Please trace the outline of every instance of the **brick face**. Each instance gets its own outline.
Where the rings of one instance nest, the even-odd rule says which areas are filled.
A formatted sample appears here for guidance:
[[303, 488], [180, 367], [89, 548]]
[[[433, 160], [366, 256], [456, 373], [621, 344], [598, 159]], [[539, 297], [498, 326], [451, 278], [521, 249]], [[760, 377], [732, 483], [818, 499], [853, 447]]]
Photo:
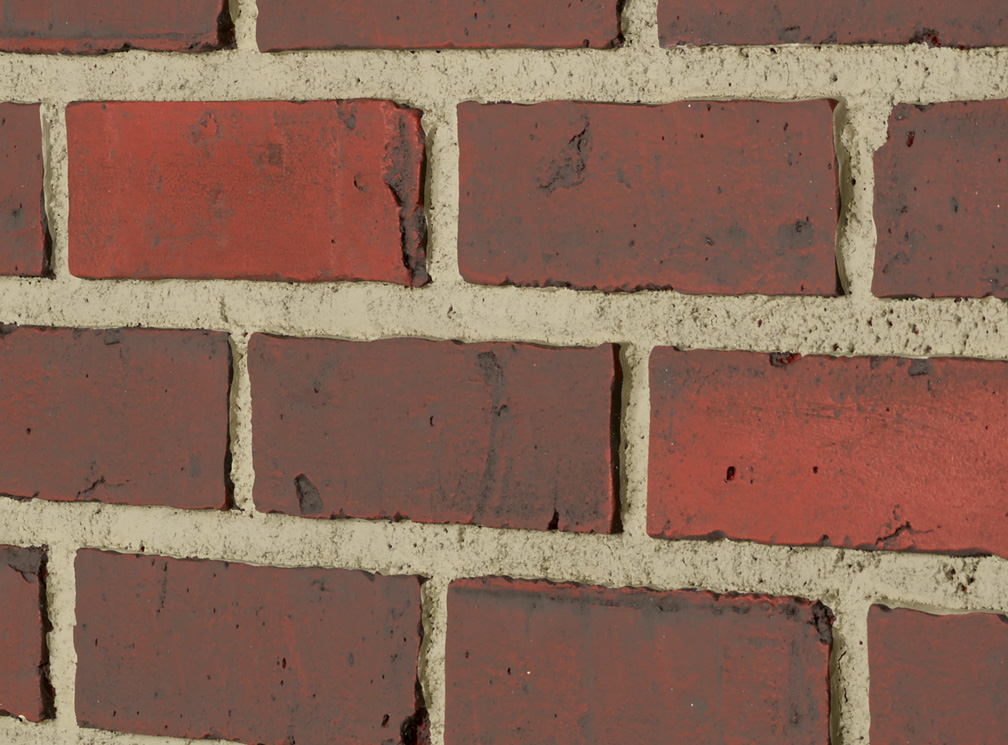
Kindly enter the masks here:
[[319, 569], [281, 569], [205, 561], [181, 561], [159, 557], [120, 555], [87, 550], [77, 555], [77, 623], [74, 636], [78, 659], [76, 691], [76, 717], [83, 726], [140, 734], [195, 738], [210, 737], [269, 745], [329, 745], [335, 736], [346, 742], [399, 742], [401, 726], [418, 719], [415, 695], [420, 616], [419, 585], [415, 577], [385, 577], [350, 571]]
[[228, 443], [228, 403], [230, 352], [226, 335], [212, 332], [121, 329], [105, 331], [0, 327], [0, 494], [63, 501], [89, 501], [141, 505], [160, 504], [183, 508], [222, 508], [228, 504], [227, 477], [224, 470]]
[[704, 593], [601, 588], [496, 579], [454, 581], [448, 591], [446, 745], [474, 742], [536, 745], [560, 742], [605, 742], [617, 745], [673, 740], [684, 742], [772, 742], [804, 745], [829, 742], [829, 692], [828, 673], [831, 636], [828, 613], [822, 606], [788, 598], [714, 596]]
[[721, 534], [734, 538], [784, 544], [829, 543], [842, 546], [1008, 554], [1008, 522], [1003, 501], [1002, 476], [1008, 466], [1004, 436], [1008, 429], [1008, 368], [1004, 363], [957, 359], [838, 358], [709, 351], [682, 352], [659, 347], [651, 357], [652, 418], [648, 488], [648, 533], [667, 538]]
[[31, 721], [38, 722], [52, 715], [52, 696], [46, 676], [48, 661], [45, 642], [46, 628], [45, 624], [44, 551], [40, 549], [0, 546], [0, 714], [23, 717]]
[[904, 104], [895, 108], [890, 119], [888, 141], [875, 157], [876, 183], [875, 217], [878, 233], [873, 291], [878, 296], [1008, 296], [1008, 102], [998, 101], [944, 103], [925, 108]]
[[165, 3], [144, 1], [128, 3], [117, 0], [89, 0], [85, 2], [61, 2], [57, 0], [5, 0], [0, 25], [0, 51], [19, 52], [89, 54], [132, 48], [176, 52], [196, 52], [232, 46], [233, 30], [226, 0], [175, 0]]
[[729, 103], [684, 102], [660, 106], [550, 102], [530, 106], [466, 103], [459, 106], [460, 174], [459, 263], [464, 278], [479, 284], [553, 285], [606, 290], [668, 288], [690, 293], [836, 295], [835, 236], [839, 195], [833, 141], [832, 103], [820, 100], [796, 103], [733, 102]]
[[1005, 692], [1008, 687], [1008, 619], [999, 615], [975, 613], [963, 615], [937, 616], [917, 611], [873, 606], [869, 614], [868, 635], [870, 671], [871, 742], [875, 745], [903, 745], [907, 743], [996, 743], [1004, 740]]
[[685, 0], [659, 0], [658, 21], [660, 41], [665, 47], [681, 44], [708, 45], [875, 43], [900, 44], [923, 42], [933, 45], [964, 47], [998, 46], [1008, 44], [1008, 10], [1000, 0], [964, 0], [955, 3], [923, 2], [916, 0], [838, 0], [828, 3], [810, 3], [799, 0], [779, 0], [755, 3], [744, 0], [711, 0], [702, 4]]
[[39, 105], [0, 103], [0, 161], [3, 177], [0, 181], [0, 275], [40, 276], [48, 270], [47, 244], [48, 238], [43, 203], [42, 131]]
[[76, 277], [157, 279], [164, 278], [244, 279], [308, 281], [371, 280], [413, 285], [426, 283], [425, 254], [426, 232], [422, 193], [424, 145], [419, 112], [384, 101], [263, 102], [80, 103], [67, 107], [70, 202], [69, 234], [70, 270]]
[[458, 522], [500, 527], [610, 532], [616, 518], [613, 429], [621, 373], [612, 344], [590, 349], [551, 349], [522, 344], [465, 344], [399, 339], [364, 343], [313, 339], [303, 340], [254, 335], [249, 344], [249, 368], [252, 384], [256, 508], [317, 517], [407, 518], [421, 522]]
[[258, 4], [258, 43], [261, 50], [359, 48], [402, 48], [581, 47], [607, 48], [620, 40], [619, 0], [580, 0], [568, 3], [504, 0], [488, 3], [477, 0], [445, 0], [424, 4], [402, 0], [345, 0], [335, 3], [324, 0], [261, 0]]

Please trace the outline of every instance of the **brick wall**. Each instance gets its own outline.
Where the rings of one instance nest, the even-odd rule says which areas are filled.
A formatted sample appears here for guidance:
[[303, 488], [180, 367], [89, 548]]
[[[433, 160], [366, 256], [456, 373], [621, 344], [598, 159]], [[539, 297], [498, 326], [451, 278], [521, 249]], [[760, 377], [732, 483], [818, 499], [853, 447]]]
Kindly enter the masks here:
[[163, 4], [33, 2], [7, 3], [0, 26], [0, 300], [0, 742], [30, 745], [168, 745], [194, 739], [251, 744], [596, 742], [972, 743], [1001, 741], [1008, 670], [1008, 243], [1008, 13], [999, 2], [835, 4], [584, 0], [557, 2], [200, 0]]

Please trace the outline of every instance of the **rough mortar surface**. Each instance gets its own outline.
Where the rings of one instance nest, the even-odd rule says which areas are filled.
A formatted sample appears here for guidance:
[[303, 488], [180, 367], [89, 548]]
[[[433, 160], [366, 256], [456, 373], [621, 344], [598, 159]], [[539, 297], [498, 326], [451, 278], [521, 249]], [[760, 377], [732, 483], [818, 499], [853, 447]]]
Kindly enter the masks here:
[[[1008, 95], [1008, 49], [965, 50], [911, 46], [659, 48], [655, 0], [628, 0], [623, 17], [625, 44], [615, 50], [352, 51], [261, 54], [255, 46], [255, 0], [231, 0], [239, 48], [205, 55], [129, 52], [93, 57], [0, 55], [0, 100], [42, 104], [47, 210], [53, 238], [52, 279], [0, 278], [0, 322], [42, 326], [202, 328], [229, 332], [234, 356], [231, 425], [236, 510], [198, 514], [174, 509], [0, 499], [0, 544], [48, 546], [49, 646], [57, 717], [38, 726], [0, 717], [0, 741], [30, 745], [167, 745], [181, 740], [129, 736], [78, 728], [75, 718], [74, 555], [82, 547], [293, 567], [348, 567], [394, 575], [416, 573], [432, 578], [422, 588], [424, 628], [419, 670], [430, 713], [432, 744], [444, 744], [446, 595], [450, 580], [496, 575], [668, 590], [683, 588], [789, 595], [821, 600], [836, 613], [832, 725], [835, 745], [867, 743], [869, 731], [867, 620], [871, 603], [952, 613], [976, 610], [1008, 612], [1008, 559], [769, 545], [744, 542], [651, 540], [646, 532], [649, 403], [647, 364], [653, 346], [845, 355], [955, 356], [1008, 360], [1008, 306], [998, 299], [882, 300], [870, 294], [875, 247], [872, 158], [883, 142], [893, 104], [1002, 98]], [[833, 98], [843, 201], [837, 245], [842, 297], [691, 296], [665, 291], [607, 294], [556, 289], [464, 285], [457, 269], [458, 153], [456, 106], [463, 101], [535, 102], [562, 99], [658, 104], [684, 100], [791, 100]], [[591, 535], [361, 520], [325, 521], [256, 513], [252, 507], [251, 397], [246, 356], [248, 337], [254, 332], [367, 340], [398, 336], [475, 341], [512, 340], [560, 345], [620, 344], [624, 379], [621, 461], [622, 534]], [[67, 257], [67, 151], [64, 109], [70, 101], [304, 99], [385, 98], [421, 108], [428, 147], [429, 284], [419, 289], [368, 283], [296, 285], [237, 281], [87, 281], [69, 275]]]

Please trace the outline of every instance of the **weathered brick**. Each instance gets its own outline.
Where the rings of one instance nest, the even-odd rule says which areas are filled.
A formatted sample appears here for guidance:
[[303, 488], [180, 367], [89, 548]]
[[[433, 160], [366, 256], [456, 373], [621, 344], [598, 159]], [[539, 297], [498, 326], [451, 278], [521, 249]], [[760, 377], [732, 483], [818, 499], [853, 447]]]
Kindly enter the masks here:
[[878, 234], [873, 291], [878, 296], [1008, 296], [1008, 120], [1008, 101], [942, 103], [926, 109], [912, 105], [898, 105], [890, 117], [888, 142], [875, 155], [876, 185], [875, 218]]
[[831, 101], [818, 100], [794, 103], [735, 102], [727, 103], [683, 102], [660, 106], [559, 102], [526, 105], [465, 103], [459, 106], [460, 174], [459, 265], [465, 279], [481, 284], [554, 285], [607, 290], [670, 288], [691, 293], [836, 295], [835, 234], [839, 199]]
[[169, 52], [196, 52], [233, 46], [234, 31], [226, 0], [173, 0], [169, 2], [123, 2], [119, 0], [88, 0], [84, 2], [62, 2], [58, 0], [4, 0], [0, 28], [0, 51], [19, 52], [90, 54], [134, 48]]
[[659, 0], [658, 13], [659, 38], [663, 46], [680, 44], [707, 45], [874, 43], [899, 44], [924, 42], [933, 45], [976, 47], [1008, 44], [1008, 9], [1001, 0], [963, 0], [953, 3], [912, 0], [834, 0], [828, 3], [811, 3], [800, 0], [775, 0], [771, 2], [750, 2], [746, 0], [710, 0], [700, 3], [683, 0]]
[[614, 589], [483, 579], [455, 581], [449, 588], [446, 660], [446, 743], [548, 745], [559, 742], [607, 743], [625, 745], [672, 740], [679, 742], [770, 742], [794, 745], [829, 743], [829, 657], [832, 638], [829, 613], [823, 606], [796, 599], [716, 595], [686, 591], [661, 593], [640, 589]]
[[43, 202], [42, 132], [39, 105], [0, 103], [0, 160], [3, 170], [3, 177], [0, 181], [0, 275], [43, 276], [48, 270], [48, 234]]
[[546, 3], [533, 0], [500, 0], [490, 3], [480, 0], [442, 0], [435, 5], [399, 0], [346, 0], [336, 3], [318, 0], [259, 0], [257, 30], [259, 48], [265, 51], [320, 48], [479, 48], [500, 47], [521, 48], [580, 47], [609, 48], [621, 41], [619, 0], [579, 0], [569, 3]]
[[474, 523], [495, 527], [610, 532], [617, 517], [614, 477], [620, 368], [612, 344], [590, 349], [552, 349], [512, 343], [463, 344], [400, 338], [366, 343], [332, 340], [279, 338], [254, 334], [248, 349], [253, 401], [254, 498], [258, 509], [318, 517], [407, 518], [416, 521]]
[[83, 330], [0, 327], [0, 493], [20, 498], [173, 506], [183, 508], [223, 508], [229, 501], [225, 463], [228, 451], [228, 402], [230, 354], [226, 333], [141, 329]]
[[52, 693], [47, 678], [48, 658], [45, 641], [46, 627], [44, 575], [45, 552], [41, 549], [0, 546], [0, 714], [19, 716], [37, 722], [52, 716]]
[[1008, 618], [991, 614], [972, 613], [964, 615], [938, 616], [916, 611], [872, 606], [868, 621], [868, 643], [870, 674], [871, 744], [876, 745], [904, 745], [908, 743], [942, 743], [948, 745], [967, 745], [1004, 742], [1005, 733], [1005, 693], [1008, 683]]
[[72, 104], [67, 110], [70, 209], [69, 222], [69, 262], [73, 275], [91, 278], [234, 278], [295, 281], [374, 280], [417, 285], [426, 282], [423, 196], [424, 140], [418, 111], [380, 100], [292, 102], [148, 102]]
[[269, 745], [328, 745], [334, 741], [399, 743], [401, 730], [413, 728], [424, 718], [416, 698], [417, 662], [420, 640], [419, 582], [416, 577], [385, 577], [337, 569], [282, 569], [212, 561], [181, 561], [159, 557], [122, 555], [86, 550], [77, 555], [77, 623], [74, 636], [77, 655], [76, 711], [78, 722], [84, 726], [130, 733], [191, 738], [210, 737]]
[[836, 358], [742, 352], [680, 351], [659, 347], [651, 357], [652, 410], [648, 488], [648, 534], [673, 538], [717, 535], [776, 544], [810, 544], [1008, 554], [1008, 524], [1003, 495], [1003, 475], [1008, 464], [1008, 366], [1001, 362], [955, 359]]

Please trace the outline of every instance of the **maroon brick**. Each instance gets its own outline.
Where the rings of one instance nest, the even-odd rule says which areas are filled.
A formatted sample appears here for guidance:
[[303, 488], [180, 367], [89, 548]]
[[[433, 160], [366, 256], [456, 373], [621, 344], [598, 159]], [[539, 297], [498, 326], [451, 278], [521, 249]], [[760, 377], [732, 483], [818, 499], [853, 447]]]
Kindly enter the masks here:
[[846, 546], [1008, 554], [1008, 516], [1004, 507], [1003, 480], [1008, 460], [1008, 367], [1002, 362], [956, 359], [841, 358], [702, 351], [682, 352], [660, 347], [651, 356], [652, 409], [649, 470], [648, 533], [667, 538], [717, 536], [783, 544], [825, 543]]
[[233, 46], [234, 32], [226, 0], [173, 0], [169, 2], [142, 1], [129, 3], [118, 0], [89, 0], [85, 2], [62, 2], [58, 0], [4, 0], [0, 28], [0, 51], [19, 52], [90, 54], [134, 48], [169, 52], [196, 52]]
[[69, 218], [69, 265], [73, 275], [91, 278], [229, 278], [303, 281], [372, 280], [419, 286], [426, 281], [423, 197], [424, 140], [418, 111], [381, 100], [292, 102], [146, 102], [73, 104], [67, 110], [70, 209]]
[[875, 218], [878, 234], [873, 291], [878, 296], [1008, 296], [1008, 101], [942, 103], [931, 107], [897, 105], [890, 119], [888, 141], [875, 156], [876, 183]]
[[917, 611], [873, 606], [869, 614], [870, 707], [871, 711], [870, 741], [874, 745], [904, 745], [908, 743], [943, 743], [950, 745], [1003, 742], [1005, 735], [1005, 709], [1008, 684], [1008, 617], [989, 614], [938, 616]]
[[3, 170], [3, 177], [0, 181], [0, 275], [41, 276], [47, 272], [48, 231], [44, 209], [41, 118], [38, 105], [0, 103], [0, 160]]
[[614, 475], [620, 369], [612, 344], [590, 349], [552, 349], [512, 343], [465, 344], [400, 338], [366, 343], [316, 339], [293, 339], [253, 335], [248, 349], [253, 401], [254, 498], [258, 509], [318, 517], [407, 518], [421, 522], [475, 523], [495, 527], [611, 532], [617, 517]]
[[670, 741], [714, 743], [772, 742], [793, 745], [829, 742], [829, 660], [831, 641], [830, 614], [822, 605], [797, 599], [715, 595], [696, 592], [663, 592], [484, 579], [456, 581], [449, 588], [446, 663], [446, 745], [466, 743], [544, 745], [560, 742], [610, 743], [620, 745]]
[[1008, 44], [1008, 7], [1000, 0], [963, 0], [953, 3], [912, 0], [834, 0], [828, 3], [811, 3], [800, 0], [775, 0], [771, 2], [748, 2], [744, 0], [710, 0], [700, 3], [683, 0], [660, 0], [658, 8], [659, 37], [662, 45], [739, 45], [800, 43], [823, 44], [877, 43], [900, 44], [921, 42], [936, 46], [982, 47]]
[[839, 195], [833, 141], [833, 103], [823, 100], [794, 103], [735, 102], [729, 103], [683, 102], [660, 106], [559, 102], [525, 105], [465, 103], [459, 106], [460, 172], [459, 265], [465, 279], [481, 284], [554, 285], [603, 290], [674, 289], [691, 293], [836, 295], [835, 236]]
[[48, 658], [45, 641], [46, 627], [44, 573], [45, 552], [41, 549], [0, 546], [0, 714], [19, 716], [37, 722], [52, 716], [52, 694], [47, 677]]
[[407, 0], [346, 0], [336, 3], [325, 0], [260, 0], [258, 4], [257, 36], [260, 49], [270, 51], [293, 49], [376, 48], [481, 48], [498, 47], [521, 48], [580, 47], [609, 48], [621, 42], [619, 0], [581, 0], [565, 3], [546, 3], [533, 0], [500, 0], [490, 3], [480, 0], [441, 0], [437, 4], [411, 2]]
[[417, 577], [382, 577], [354, 571], [326, 569], [288, 569], [83, 551], [77, 555], [77, 624], [74, 631], [77, 654], [76, 714], [83, 726], [131, 733], [192, 738], [212, 737], [268, 745], [328, 745], [333, 742], [399, 742], [401, 729], [415, 728], [425, 714], [415, 701], [421, 614]]
[[135, 329], [85, 330], [0, 327], [0, 493], [20, 498], [173, 506], [181, 508], [222, 508], [227, 506], [228, 401], [230, 354], [226, 333]]

